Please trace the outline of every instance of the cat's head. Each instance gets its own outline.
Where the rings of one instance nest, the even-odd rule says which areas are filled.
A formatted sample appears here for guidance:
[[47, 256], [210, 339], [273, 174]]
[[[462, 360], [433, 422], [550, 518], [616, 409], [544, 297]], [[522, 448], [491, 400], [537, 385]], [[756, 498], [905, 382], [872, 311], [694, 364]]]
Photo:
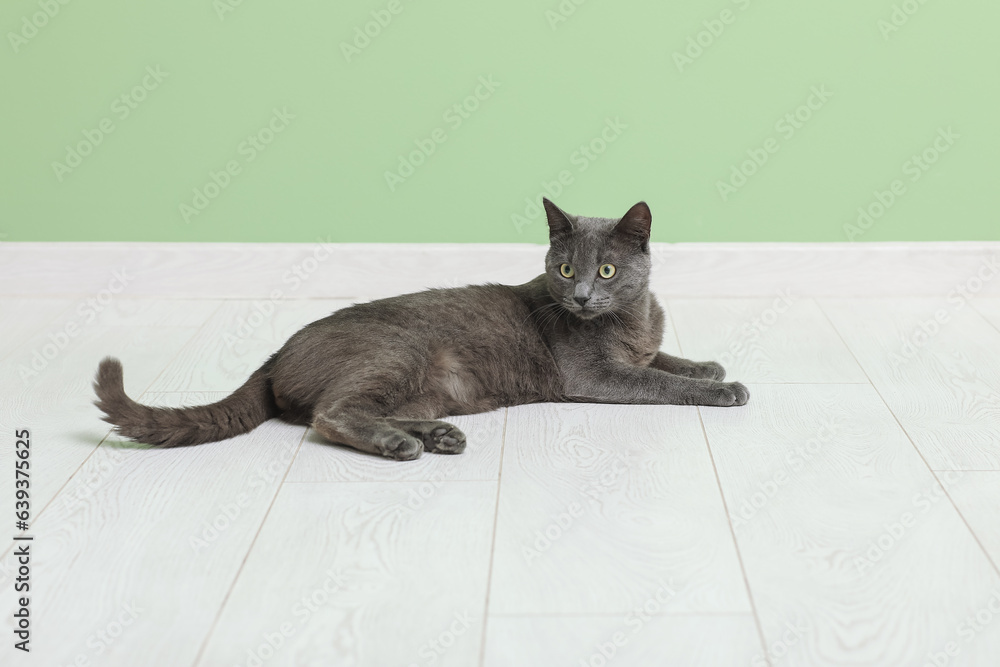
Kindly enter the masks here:
[[546, 270], [549, 292], [564, 309], [583, 319], [590, 319], [605, 313], [628, 309], [647, 294], [650, 266], [649, 244], [651, 213], [645, 202], [636, 203], [621, 219], [593, 218], [570, 215], [548, 200], [543, 198], [550, 234], [550, 247], [546, 257]]

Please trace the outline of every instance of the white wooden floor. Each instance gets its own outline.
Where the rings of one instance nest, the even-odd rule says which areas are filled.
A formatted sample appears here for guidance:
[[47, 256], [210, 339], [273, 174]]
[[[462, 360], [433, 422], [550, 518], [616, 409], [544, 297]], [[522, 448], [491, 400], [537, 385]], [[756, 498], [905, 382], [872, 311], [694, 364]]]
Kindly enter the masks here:
[[[0, 514], [11, 521], [0, 537], [1, 664], [6, 665], [477, 666], [996, 665], [1000, 663], [1000, 261], [1000, 244], [866, 245], [658, 245], [653, 282], [670, 315], [664, 350], [699, 359], [718, 359], [752, 391], [746, 408], [537, 405], [454, 419], [470, 437], [465, 455], [396, 463], [326, 444], [306, 429], [274, 421], [228, 442], [158, 452], [118, 441], [98, 418], [89, 384], [100, 357], [111, 353], [123, 359], [130, 394], [160, 405], [208, 402], [232, 390], [298, 327], [352, 302], [431, 286], [524, 281], [539, 273], [544, 248], [531, 246], [4, 244], [0, 246]], [[32, 435], [32, 653], [14, 651], [13, 432], [23, 427]]]

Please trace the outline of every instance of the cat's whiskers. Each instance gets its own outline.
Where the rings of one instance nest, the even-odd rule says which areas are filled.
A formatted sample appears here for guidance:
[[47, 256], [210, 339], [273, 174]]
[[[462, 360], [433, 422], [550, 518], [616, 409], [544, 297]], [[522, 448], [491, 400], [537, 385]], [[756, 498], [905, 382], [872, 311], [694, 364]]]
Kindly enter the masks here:
[[[615, 308], [613, 312], [622, 312], [632, 317], [633, 318], [641, 320], [648, 316], [648, 307], [645, 313], [642, 310], [642, 305], [637, 303], [622, 303]], [[625, 324], [623, 319], [621, 323]]]
[[543, 322], [543, 326], [547, 326], [556, 322], [561, 318], [566, 311], [566, 309], [559, 304], [555, 303], [556, 307], [544, 314]]
[[522, 325], [529, 319], [536, 316], [539, 318], [539, 325], [542, 326], [546, 325], [551, 321], [558, 317], [559, 313], [558, 309], [562, 306], [556, 302], [550, 302], [539, 307], [529, 312], [528, 316], [522, 321]]

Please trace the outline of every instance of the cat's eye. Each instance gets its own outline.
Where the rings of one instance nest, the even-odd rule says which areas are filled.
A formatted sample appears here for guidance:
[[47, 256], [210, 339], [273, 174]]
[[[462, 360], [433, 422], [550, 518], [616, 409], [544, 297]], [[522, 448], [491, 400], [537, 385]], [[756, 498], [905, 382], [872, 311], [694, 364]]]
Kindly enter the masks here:
[[568, 278], [572, 278], [575, 273], [573, 268], [567, 263], [560, 264], [560, 272], [563, 277]]
[[599, 269], [599, 275], [603, 278], [608, 279], [614, 276], [616, 272], [616, 267], [612, 264], [603, 264]]

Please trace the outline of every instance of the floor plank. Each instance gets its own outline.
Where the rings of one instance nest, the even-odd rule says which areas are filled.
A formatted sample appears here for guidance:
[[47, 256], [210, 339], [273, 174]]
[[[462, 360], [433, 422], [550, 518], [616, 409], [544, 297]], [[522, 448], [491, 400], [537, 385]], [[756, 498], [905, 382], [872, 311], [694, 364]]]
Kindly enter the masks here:
[[1000, 332], [1000, 298], [975, 298], [969, 302], [974, 309], [978, 312]]
[[948, 491], [953, 501], [992, 560], [995, 567], [1000, 565], [1000, 471], [940, 471], [938, 476], [942, 484]]
[[282, 299], [384, 297], [432, 287], [451, 287], [472, 282], [525, 283], [543, 271], [545, 246], [530, 244], [331, 244], [318, 239], [316, 243], [21, 243], [0, 245], [0, 294], [21, 295], [90, 294], [105, 288], [113, 273], [107, 267], [124, 270], [129, 282], [125, 294], [148, 297], [195, 298], [268, 298], [277, 291]]
[[[946, 294], [957, 285], [964, 284], [983, 270], [987, 272], [1000, 261], [1000, 243], [992, 242], [960, 243], [707, 243], [651, 244], [653, 263], [652, 288], [669, 296], [690, 297], [772, 297], [780, 291], [793, 286], [796, 295], [865, 298], [885, 296]], [[981, 295], [1000, 295], [1000, 280], [989, 280], [982, 286]]]
[[[874, 390], [862, 385], [758, 385], [751, 386], [752, 399], [745, 410], [701, 409], [768, 650], [777, 657], [772, 648], [792, 625], [795, 643], [787, 647], [788, 665], [921, 665], [928, 655], [956, 639], [956, 629], [969, 612], [986, 603], [991, 590], [1000, 587], [1000, 577]], [[1000, 654], [1000, 623], [995, 623], [962, 648], [964, 664], [988, 664], [989, 656]]]
[[33, 334], [45, 328], [48, 323], [67, 310], [77, 305], [73, 300], [56, 298], [43, 299], [33, 298], [0, 297], [0, 313], [4, 314], [0, 322], [0, 360], [4, 359]]
[[[182, 298], [264, 298], [278, 289], [284, 298], [347, 298], [391, 296], [425, 288], [484, 282], [522, 284], [542, 272], [545, 245], [527, 244], [328, 244], [318, 238], [316, 243], [283, 244], [279, 243], [9, 243], [0, 245], [0, 295], [48, 295], [93, 294], [106, 287], [114, 271], [124, 268], [130, 277], [126, 295]], [[998, 264], [1000, 243], [673, 243], [651, 242], [653, 290], [670, 297], [769, 297], [792, 284], [800, 296], [865, 297], [944, 294]], [[980, 296], [1000, 296], [1000, 280], [988, 280], [982, 285]]]
[[251, 552], [198, 665], [247, 664], [252, 654], [267, 654], [267, 666], [324, 664], [366, 667], [420, 664], [465, 667], [476, 664], [480, 652], [488, 560], [497, 483], [448, 481], [414, 510], [408, 503], [420, 484], [404, 482], [389, 484], [288, 484], [283, 488]]
[[[32, 514], [36, 519], [112, 428], [100, 419], [100, 413], [92, 403], [94, 396], [91, 385], [99, 360], [112, 352], [126, 359], [125, 390], [135, 397], [139, 396], [198, 329], [194, 324], [209, 314], [217, 305], [204, 301], [193, 304], [182, 301], [174, 301], [109, 307], [91, 321], [79, 318], [78, 312], [65, 313], [24, 342], [0, 364], [0, 385], [8, 389], [0, 397], [0, 429], [7, 433], [27, 428], [33, 437], [31, 492]], [[14, 448], [3, 446], [0, 450], [0, 467], [9, 471], [13, 465]], [[8, 508], [13, 506], [13, 485], [4, 484], [0, 490], [0, 498]], [[0, 540], [0, 553], [7, 551], [12, 543], [5, 533]], [[66, 335], [68, 322], [79, 323], [74, 335]], [[181, 326], [163, 326], [163, 317], [178, 322]], [[62, 348], [52, 344], [59, 334], [65, 336]], [[6, 570], [0, 565], [0, 580]]]
[[[223, 442], [198, 447], [158, 450], [108, 440], [95, 454], [97, 470], [107, 470], [97, 483], [80, 481], [87, 493], [53, 503], [34, 525], [36, 552], [33, 562], [35, 626], [33, 658], [44, 664], [69, 664], [80, 655], [94, 661], [99, 654], [87, 637], [107, 627], [126, 608], [139, 609], [136, 617], [100, 658], [100, 665], [134, 665], [141, 654], [143, 665], [190, 665], [253, 539], [306, 429], [270, 421], [255, 432]], [[168, 405], [207, 400], [208, 396], [171, 394], [149, 397], [151, 403]], [[4, 627], [9, 634], [12, 614], [4, 613]], [[6, 642], [2, 651], [12, 650]]]
[[[738, 665], [753, 666], [763, 655], [753, 619], [749, 614], [726, 616], [656, 616], [637, 611], [624, 616], [596, 616], [490, 617], [484, 665], [488, 667], [520, 667], [614, 665], [618, 667], [645, 667], [655, 665], [696, 665], [700, 667], [732, 667]], [[655, 590], [647, 600], [637, 600], [636, 608], [655, 608], [656, 594]]]
[[933, 469], [1000, 470], [1000, 366], [997, 362], [997, 352], [1000, 348], [1000, 333], [967, 304], [940, 299], [899, 299], [886, 300], [830, 300], [820, 303], [890, 408]]
[[794, 287], [788, 287], [769, 299], [670, 299], [670, 307], [685, 356], [698, 360], [717, 360], [726, 368], [728, 378], [745, 382], [810, 382], [828, 383], [867, 382], [865, 375], [812, 299], [795, 295]]
[[696, 411], [690, 407], [662, 406], [562, 405], [523, 406], [509, 409], [492, 580], [490, 613], [511, 614], [552, 613], [625, 613], [662, 579], [674, 580], [678, 590], [668, 604], [669, 611], [749, 611], [744, 584]]

